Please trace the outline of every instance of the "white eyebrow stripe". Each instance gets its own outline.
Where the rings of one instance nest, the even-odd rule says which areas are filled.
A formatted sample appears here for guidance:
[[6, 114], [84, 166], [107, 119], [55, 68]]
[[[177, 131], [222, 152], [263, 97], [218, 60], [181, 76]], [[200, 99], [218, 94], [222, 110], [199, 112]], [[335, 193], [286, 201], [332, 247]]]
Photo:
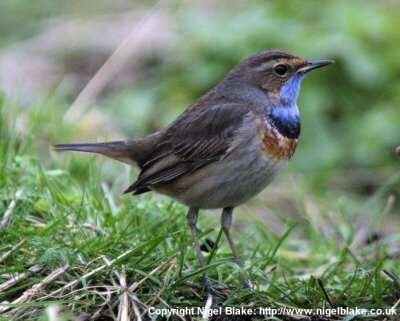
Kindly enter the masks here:
[[270, 68], [278, 62], [275, 60], [271, 60], [273, 61], [268, 61], [261, 64], [255, 68], [258, 71], [262, 71]]

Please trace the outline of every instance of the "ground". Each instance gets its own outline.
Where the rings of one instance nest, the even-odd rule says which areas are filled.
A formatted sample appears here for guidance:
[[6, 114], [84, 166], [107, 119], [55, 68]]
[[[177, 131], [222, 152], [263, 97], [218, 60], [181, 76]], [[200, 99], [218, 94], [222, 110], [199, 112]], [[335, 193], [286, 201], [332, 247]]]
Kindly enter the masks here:
[[[391, 215], [395, 200], [391, 192], [398, 185], [399, 177], [395, 175], [368, 198], [359, 200], [346, 194], [321, 197], [310, 195], [302, 183], [305, 178], [292, 174], [284, 176], [257, 199], [235, 212], [234, 236], [245, 263], [245, 269], [255, 289], [244, 289], [239, 282], [239, 269], [234, 263], [224, 236], [219, 239], [219, 213], [215, 211], [202, 213], [199, 224], [203, 243], [218, 242], [218, 248], [204, 252], [209, 263], [205, 270], [199, 269], [185, 217], [187, 209], [172, 200], [152, 194], [136, 197], [119, 195], [137, 173], [127, 166], [102, 159], [80, 155], [57, 155], [49, 150], [50, 143], [67, 137], [74, 125], [61, 124], [61, 118], [43, 109], [29, 115], [26, 133], [19, 132], [4, 112], [7, 104], [3, 102], [0, 132], [0, 197], [0, 294], [0, 320], [83, 320], [88, 317], [100, 320], [125, 320], [129, 315], [138, 320], [147, 307], [167, 308], [176, 307], [204, 307], [207, 299], [202, 287], [203, 273], [207, 273], [216, 287], [227, 293], [223, 306], [277, 308], [310, 308], [351, 307], [388, 309], [399, 304], [400, 290], [398, 255], [398, 235], [390, 232], [390, 225], [396, 224]], [[312, 317], [301, 311], [302, 316], [275, 316], [275, 320], [395, 320], [393, 316]], [[53, 131], [45, 126], [43, 112], [51, 120]]]

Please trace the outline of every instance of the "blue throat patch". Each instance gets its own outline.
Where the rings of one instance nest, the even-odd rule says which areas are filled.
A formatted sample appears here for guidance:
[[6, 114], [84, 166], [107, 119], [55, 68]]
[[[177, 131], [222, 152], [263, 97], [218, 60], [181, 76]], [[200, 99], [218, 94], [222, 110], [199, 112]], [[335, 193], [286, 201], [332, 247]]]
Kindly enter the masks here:
[[297, 105], [297, 99], [299, 95], [301, 82], [304, 77], [304, 74], [297, 74], [290, 78], [287, 83], [281, 87], [280, 96], [280, 104], [275, 106], [271, 108], [268, 118], [270, 121], [273, 127], [277, 129], [281, 135], [291, 139], [295, 139], [299, 137], [301, 129], [301, 121], [299, 111]]
[[268, 117], [273, 127], [277, 129], [280, 134], [286, 137], [291, 139], [295, 139], [299, 137], [301, 129], [301, 121], [300, 116], [298, 110], [293, 111], [285, 107], [274, 107], [269, 114]]
[[300, 91], [301, 83], [304, 78], [305, 74], [296, 74], [290, 78], [281, 88], [280, 92], [280, 96], [281, 104], [284, 106], [291, 106], [296, 105], [297, 101]]

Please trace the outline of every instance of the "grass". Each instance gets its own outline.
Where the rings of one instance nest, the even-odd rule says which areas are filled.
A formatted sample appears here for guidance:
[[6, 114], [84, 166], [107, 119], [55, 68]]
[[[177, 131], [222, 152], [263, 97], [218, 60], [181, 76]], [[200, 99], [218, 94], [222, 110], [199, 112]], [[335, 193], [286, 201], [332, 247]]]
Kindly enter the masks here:
[[[0, 213], [9, 212], [9, 219], [0, 232], [0, 307], [0, 320], [83, 320], [88, 316], [100, 320], [126, 320], [123, 316], [136, 316], [144, 313], [146, 306], [162, 307], [204, 307], [206, 298], [201, 286], [203, 270], [199, 269], [185, 218], [186, 208], [169, 199], [153, 195], [137, 197], [119, 196], [120, 192], [134, 176], [127, 167], [80, 155], [56, 155], [46, 150], [50, 142], [66, 141], [76, 127], [62, 123], [60, 115], [63, 107], [57, 104], [50, 108], [34, 109], [25, 118], [25, 129], [19, 133], [3, 100], [0, 122]], [[242, 289], [239, 279], [239, 270], [233, 262], [227, 243], [223, 237], [206, 270], [216, 287], [228, 288], [229, 295], [225, 306], [289, 308], [355, 307], [386, 309], [394, 306], [400, 296], [400, 265], [391, 245], [400, 240], [399, 234], [387, 234], [356, 245], [360, 227], [356, 222], [361, 217], [367, 217], [377, 231], [381, 223], [389, 220], [394, 198], [389, 196], [394, 186], [399, 185], [399, 178], [395, 177], [371, 196], [360, 198], [344, 195], [338, 199], [336, 195], [314, 198], [301, 188], [284, 190], [293, 203], [298, 217], [282, 220], [282, 228], [279, 232], [261, 218], [236, 216], [234, 235], [245, 262], [245, 269], [254, 285], [254, 290]], [[218, 215], [204, 214], [200, 220], [202, 243], [208, 238], [215, 240], [219, 235]], [[321, 317], [319, 320], [397, 320], [393, 317], [360, 315], [355, 317]], [[288, 208], [271, 199], [272, 210], [278, 217], [290, 217]], [[300, 320], [292, 316], [275, 316], [274, 320]], [[256, 212], [257, 203], [241, 212]], [[301, 320], [318, 320], [304, 314]], [[50, 316], [54, 311], [59, 316], [55, 319]]]

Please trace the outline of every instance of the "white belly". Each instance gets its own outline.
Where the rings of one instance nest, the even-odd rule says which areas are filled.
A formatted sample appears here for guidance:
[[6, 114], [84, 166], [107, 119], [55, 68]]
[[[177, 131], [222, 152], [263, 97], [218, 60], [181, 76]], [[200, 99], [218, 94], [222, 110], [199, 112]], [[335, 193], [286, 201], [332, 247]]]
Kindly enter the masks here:
[[251, 144], [245, 148], [236, 151], [223, 160], [213, 163], [202, 168], [188, 176], [184, 176], [166, 187], [157, 188], [157, 191], [166, 194], [191, 207], [206, 208], [213, 208], [234, 207], [243, 203], [263, 190], [272, 180], [280, 169], [287, 164], [285, 161], [278, 161], [269, 159], [261, 149]]

